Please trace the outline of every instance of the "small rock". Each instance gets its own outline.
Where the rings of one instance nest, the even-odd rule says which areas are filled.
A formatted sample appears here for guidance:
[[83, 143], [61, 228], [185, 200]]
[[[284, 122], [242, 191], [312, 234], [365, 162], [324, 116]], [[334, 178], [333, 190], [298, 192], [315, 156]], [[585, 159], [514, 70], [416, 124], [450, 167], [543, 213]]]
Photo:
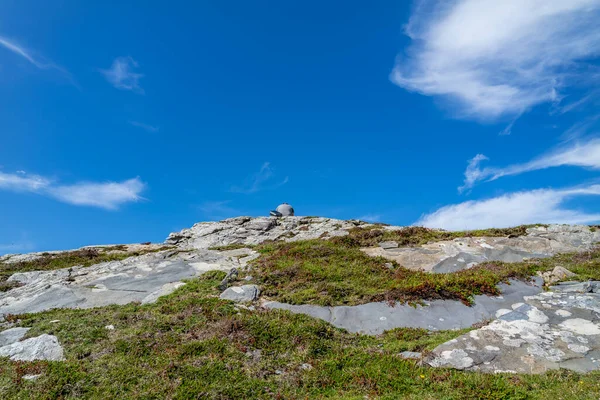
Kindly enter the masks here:
[[260, 292], [258, 286], [254, 285], [245, 285], [241, 286], [236, 286], [227, 288], [220, 296], [221, 299], [234, 301], [235, 302], [251, 302], [258, 299]]
[[108, 325], [104, 327], [106, 328], [105, 329], [109, 330], [113, 330], [115, 329], [114, 325]]
[[542, 272], [538, 271], [537, 275], [543, 278], [545, 285], [549, 285], [548, 286], [570, 277], [576, 276], [576, 274], [572, 272], [561, 266], [556, 266], [552, 271]]
[[60, 345], [56, 336], [45, 334], [40, 335], [40, 336], [13, 343], [6, 346], [0, 347], [0, 357], [8, 357], [14, 361], [31, 361], [38, 360], [61, 361], [65, 360], [62, 347]]
[[399, 246], [397, 242], [393, 241], [383, 241], [385, 242], [381, 242], [377, 245], [382, 248], [385, 249], [398, 248]]
[[279, 370], [275, 370], [275, 374], [279, 375], [283, 374], [283, 371]]
[[246, 281], [250, 281], [254, 279], [252, 276], [249, 275], [245, 277], [244, 280]]
[[401, 353], [400, 352], [399, 356], [404, 359], [421, 359], [422, 357], [422, 353], [419, 352], [405, 351]]
[[59, 320], [53, 320], [48, 322], [52, 323], [57, 323], [61, 321]]
[[22, 379], [30, 381], [32, 381], [37, 380], [40, 376], [41, 378], [41, 374], [36, 374], [34, 375], [32, 374], [28, 375], [24, 375], [23, 374]]
[[388, 262], [389, 263], [385, 263], [384, 266], [389, 269], [394, 269], [394, 265], [393, 264]]
[[299, 367], [303, 370], [312, 370], [313, 368], [312, 364], [304, 363]]
[[231, 282], [236, 280], [238, 275], [238, 271], [236, 268], [232, 268], [221, 282], [219, 285], [219, 289], [223, 291], [228, 288], [228, 287]]

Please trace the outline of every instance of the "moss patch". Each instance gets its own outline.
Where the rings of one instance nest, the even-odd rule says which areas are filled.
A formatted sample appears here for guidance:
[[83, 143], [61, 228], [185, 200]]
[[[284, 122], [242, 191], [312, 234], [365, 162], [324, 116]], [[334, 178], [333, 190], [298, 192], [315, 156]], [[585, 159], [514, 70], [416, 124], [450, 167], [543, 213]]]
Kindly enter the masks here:
[[[65, 349], [66, 362], [13, 362], [0, 358], [0, 398], [11, 399], [97, 398], [140, 399], [243, 399], [399, 399], [597, 399], [600, 392], [600, 374], [579, 375], [574, 373], [556, 372], [536, 376], [490, 375], [421, 367], [414, 361], [402, 360], [397, 354], [402, 351], [428, 351], [466, 331], [430, 333], [420, 329], [397, 329], [376, 337], [358, 336], [333, 327], [322, 321], [281, 311], [237, 311], [233, 304], [219, 299], [216, 287], [224, 273], [209, 273], [150, 305], [111, 306], [87, 310], [58, 310], [19, 316], [21, 326], [32, 326], [29, 337], [44, 333], [56, 334]], [[42, 374], [36, 381], [23, 380], [25, 374]], [[116, 330], [106, 330], [104, 326], [113, 324]]]

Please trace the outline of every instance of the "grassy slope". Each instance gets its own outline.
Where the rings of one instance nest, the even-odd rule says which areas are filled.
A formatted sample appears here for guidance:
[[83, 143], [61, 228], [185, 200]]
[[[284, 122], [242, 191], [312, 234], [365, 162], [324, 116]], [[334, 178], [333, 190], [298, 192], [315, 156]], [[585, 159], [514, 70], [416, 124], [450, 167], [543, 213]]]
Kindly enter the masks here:
[[[346, 333], [321, 321], [280, 311], [237, 311], [231, 303], [217, 299], [216, 287], [224, 273], [210, 273], [151, 305], [112, 306], [88, 310], [57, 310], [20, 316], [22, 326], [32, 326], [29, 336], [50, 333], [58, 336], [66, 351], [67, 362], [38, 362], [16, 363], [0, 359], [0, 399], [94, 398], [101, 399], [197, 399], [242, 399], [247, 398], [286, 399], [326, 398], [347, 399], [381, 398], [390, 399], [597, 399], [600, 393], [600, 374], [592, 373], [585, 376], [566, 372], [554, 372], [539, 376], [489, 375], [420, 367], [414, 362], [399, 359], [398, 353], [405, 350], [423, 351], [460, 334], [456, 332], [428, 333], [422, 330], [398, 329], [377, 337], [366, 337]], [[35, 381], [22, 380], [23, 374], [43, 374]], [[109, 324], [116, 326], [113, 331], [103, 328]], [[302, 364], [310, 364], [313, 369], [303, 369]], [[260, 357], [250, 356], [257, 351], [262, 352]]]
[[389, 260], [367, 256], [357, 246], [346, 246], [354, 240], [350, 237], [344, 242], [337, 240], [312, 240], [287, 243], [272, 243], [259, 246], [262, 257], [254, 261], [252, 274], [258, 278], [263, 294], [273, 299], [293, 304], [352, 305], [375, 301], [417, 301], [425, 299], [457, 299], [470, 304], [473, 295], [484, 294], [499, 295], [496, 285], [511, 278], [525, 279], [541, 271], [551, 270], [557, 265], [561, 265], [580, 275], [576, 279], [600, 279], [600, 248], [583, 254], [559, 255], [551, 258], [514, 263], [488, 262], [467, 270], [444, 274], [433, 274], [406, 269], [394, 263], [391, 269], [386, 266]]

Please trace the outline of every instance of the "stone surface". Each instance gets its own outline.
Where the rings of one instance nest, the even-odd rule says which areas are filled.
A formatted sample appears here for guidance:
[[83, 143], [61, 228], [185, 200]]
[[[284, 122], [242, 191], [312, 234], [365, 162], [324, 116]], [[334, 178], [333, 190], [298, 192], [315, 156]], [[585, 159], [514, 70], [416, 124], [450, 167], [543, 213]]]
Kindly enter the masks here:
[[399, 354], [400, 357], [404, 359], [421, 359], [422, 357], [422, 353], [418, 352], [404, 351]]
[[490, 372], [542, 373], [548, 370], [563, 368], [579, 372], [587, 372], [600, 369], [600, 294], [573, 291], [577, 284], [554, 286], [551, 291], [524, 297], [524, 301], [513, 304], [498, 314], [499, 318], [488, 325], [438, 346], [427, 361], [431, 366]]
[[511, 281], [511, 285], [503, 284], [499, 285], [502, 295], [497, 297], [481, 296], [475, 296], [475, 304], [470, 307], [458, 301], [448, 300], [440, 300], [424, 302], [424, 306], [413, 306], [406, 304], [398, 304], [391, 306], [386, 302], [371, 303], [355, 306], [342, 306], [330, 307], [310, 305], [292, 305], [276, 302], [263, 301], [263, 306], [270, 309], [282, 309], [297, 313], [309, 315], [326, 321], [337, 327], [345, 329], [350, 332], [374, 335], [380, 334], [387, 330], [402, 327], [422, 328], [432, 330], [442, 330], [467, 328], [479, 322], [495, 318], [498, 310], [509, 308], [513, 304], [524, 301], [524, 296], [529, 296], [541, 293], [542, 280], [537, 277], [531, 285], [520, 281]]
[[223, 291], [228, 288], [228, 287], [231, 282], [236, 280], [238, 276], [238, 271], [236, 268], [232, 268], [227, 274], [224, 279], [220, 282], [219, 287], [220, 290]]
[[0, 332], [0, 347], [12, 344], [21, 340], [30, 328], [18, 327], [14, 327], [16, 328], [11, 328]]
[[520, 262], [528, 258], [544, 258], [559, 253], [580, 251], [587, 250], [600, 241], [600, 231], [593, 232], [586, 226], [552, 225], [548, 227], [540, 227], [528, 228], [526, 236], [514, 237], [468, 237], [432, 243], [417, 247], [403, 247], [397, 248], [385, 247], [364, 248], [364, 252], [372, 256], [380, 256], [396, 262], [406, 268], [438, 273], [447, 273], [470, 268], [484, 261]]
[[37, 360], [60, 361], [64, 360], [63, 350], [55, 336], [44, 334], [37, 337], [27, 339], [23, 341], [17, 342], [4, 346], [0, 347], [0, 357], [8, 357], [14, 361], [33, 361]]
[[267, 240], [276, 240], [291, 241], [322, 238], [347, 235], [349, 229], [359, 226], [372, 226], [368, 223], [357, 221], [347, 221], [316, 217], [290, 217], [274, 218], [268, 217], [260, 218], [238, 217], [218, 222], [199, 223], [190, 228], [171, 234], [167, 239], [166, 243], [176, 245], [181, 248], [205, 248], [235, 244], [255, 245]]
[[235, 302], [251, 302], [257, 300], [259, 296], [260, 292], [258, 286], [254, 285], [244, 285], [242, 286], [235, 286], [227, 288], [220, 296], [221, 299], [234, 301]]
[[570, 278], [576, 276], [576, 274], [572, 272], [561, 266], [557, 266], [551, 271], [543, 272], [538, 272], [538, 276], [542, 277], [546, 285], [551, 285], [565, 279]]

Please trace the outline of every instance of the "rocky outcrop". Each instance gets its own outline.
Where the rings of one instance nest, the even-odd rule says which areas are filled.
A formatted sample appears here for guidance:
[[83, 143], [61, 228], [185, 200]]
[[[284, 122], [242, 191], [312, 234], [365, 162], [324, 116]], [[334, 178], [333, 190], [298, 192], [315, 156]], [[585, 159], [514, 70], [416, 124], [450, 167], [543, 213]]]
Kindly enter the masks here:
[[167, 244], [175, 245], [181, 248], [208, 248], [236, 244], [255, 245], [270, 240], [291, 241], [332, 237], [347, 235], [349, 229], [360, 226], [371, 226], [371, 224], [359, 221], [347, 221], [316, 217], [291, 217], [275, 218], [267, 217], [261, 218], [239, 217], [217, 222], [204, 222], [196, 224], [191, 228], [170, 234], [166, 241]]
[[497, 319], [488, 325], [439, 346], [434, 350], [428, 362], [431, 366], [490, 372], [542, 373], [548, 370], [563, 368], [580, 372], [587, 372], [600, 369], [600, 294], [584, 292], [584, 285], [576, 282], [558, 285], [550, 291], [524, 297], [524, 301], [512, 304], [509, 308], [501, 309], [496, 312]]
[[371, 256], [380, 256], [393, 261], [407, 268], [439, 273], [447, 273], [470, 268], [482, 262], [487, 261], [519, 262], [529, 258], [546, 258], [558, 253], [572, 252], [586, 250], [600, 241], [600, 231], [593, 231], [587, 226], [552, 225], [548, 227], [538, 227], [528, 228], [526, 236], [514, 237], [466, 237], [432, 243], [417, 247], [399, 247], [391, 242], [382, 242], [378, 247], [362, 249]]

